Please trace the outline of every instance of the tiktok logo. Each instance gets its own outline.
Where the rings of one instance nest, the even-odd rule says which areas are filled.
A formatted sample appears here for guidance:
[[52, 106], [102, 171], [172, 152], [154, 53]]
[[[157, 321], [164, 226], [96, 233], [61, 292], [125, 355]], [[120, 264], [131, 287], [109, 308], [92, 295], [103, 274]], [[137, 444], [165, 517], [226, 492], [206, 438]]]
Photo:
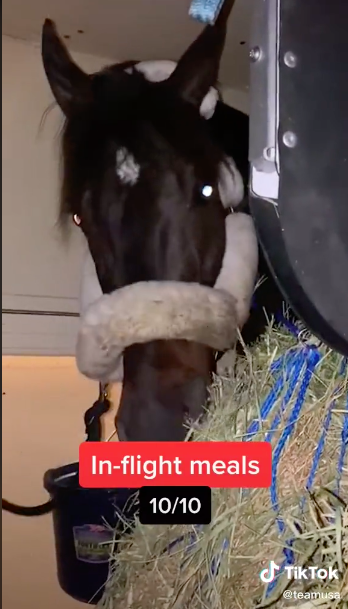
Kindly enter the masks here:
[[269, 562], [269, 567], [262, 570], [259, 575], [260, 578], [263, 582], [268, 583], [272, 582], [274, 580], [276, 572], [281, 568], [279, 567], [273, 560]]

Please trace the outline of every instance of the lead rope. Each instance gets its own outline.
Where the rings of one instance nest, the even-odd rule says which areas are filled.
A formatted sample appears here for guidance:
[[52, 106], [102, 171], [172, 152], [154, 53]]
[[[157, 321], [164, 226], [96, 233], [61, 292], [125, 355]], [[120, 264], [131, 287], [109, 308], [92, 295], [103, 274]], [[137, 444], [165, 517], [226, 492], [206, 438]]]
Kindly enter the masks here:
[[85, 430], [87, 436], [86, 441], [89, 442], [97, 442], [101, 441], [102, 434], [101, 417], [107, 412], [108, 412], [111, 406], [110, 395], [110, 385], [101, 383], [99, 385], [99, 395], [97, 401], [86, 411], [84, 416]]

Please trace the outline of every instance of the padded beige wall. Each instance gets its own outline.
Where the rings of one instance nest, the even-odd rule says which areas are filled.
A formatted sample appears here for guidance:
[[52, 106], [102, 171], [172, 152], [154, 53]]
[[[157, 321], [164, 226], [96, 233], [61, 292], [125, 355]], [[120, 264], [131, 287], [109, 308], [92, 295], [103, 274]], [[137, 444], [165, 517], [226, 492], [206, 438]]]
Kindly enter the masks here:
[[[11, 501], [26, 505], [33, 505], [46, 501], [47, 495], [42, 486], [44, 470], [77, 460], [79, 443], [84, 440], [83, 414], [96, 398], [99, 385], [84, 378], [77, 372], [74, 360], [69, 358], [3, 357], [3, 397], [3, 485], [2, 496]], [[3, 528], [3, 609], [77, 609], [87, 606], [71, 599], [60, 589], [57, 582], [52, 523], [50, 515], [34, 518], [23, 518], [3, 512], [2, 520]], [[114, 430], [114, 419], [117, 409], [120, 387], [115, 385], [112, 389], [113, 408], [104, 419], [104, 439]]]

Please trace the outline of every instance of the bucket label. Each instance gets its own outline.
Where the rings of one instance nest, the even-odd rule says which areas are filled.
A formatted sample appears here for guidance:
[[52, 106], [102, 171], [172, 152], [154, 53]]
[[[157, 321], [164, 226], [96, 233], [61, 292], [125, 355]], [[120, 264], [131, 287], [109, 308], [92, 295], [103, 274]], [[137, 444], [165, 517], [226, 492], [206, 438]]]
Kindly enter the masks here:
[[113, 530], [101, 525], [85, 524], [87, 525], [77, 526], [73, 527], [73, 531], [76, 556], [78, 560], [89, 563], [104, 563], [109, 562], [111, 546], [114, 540], [114, 534]]

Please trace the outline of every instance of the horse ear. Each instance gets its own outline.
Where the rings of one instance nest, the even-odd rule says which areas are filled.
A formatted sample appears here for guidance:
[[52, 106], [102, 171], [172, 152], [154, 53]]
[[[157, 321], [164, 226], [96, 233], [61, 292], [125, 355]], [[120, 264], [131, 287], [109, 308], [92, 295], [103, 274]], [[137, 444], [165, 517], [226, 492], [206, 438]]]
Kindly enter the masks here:
[[179, 61], [175, 70], [169, 78], [167, 82], [175, 88], [182, 98], [196, 106], [199, 107], [210, 88], [215, 86], [217, 82], [221, 58], [225, 43], [228, 18], [234, 4], [235, 0], [225, 0], [224, 4], [214, 25], [208, 25], [188, 48]]
[[42, 33], [42, 46], [41, 50], [44, 69], [54, 97], [64, 114], [68, 117], [76, 110], [90, 101], [92, 97], [91, 78], [75, 64], [58, 34], [54, 22], [49, 19], [46, 19], [43, 26]]

